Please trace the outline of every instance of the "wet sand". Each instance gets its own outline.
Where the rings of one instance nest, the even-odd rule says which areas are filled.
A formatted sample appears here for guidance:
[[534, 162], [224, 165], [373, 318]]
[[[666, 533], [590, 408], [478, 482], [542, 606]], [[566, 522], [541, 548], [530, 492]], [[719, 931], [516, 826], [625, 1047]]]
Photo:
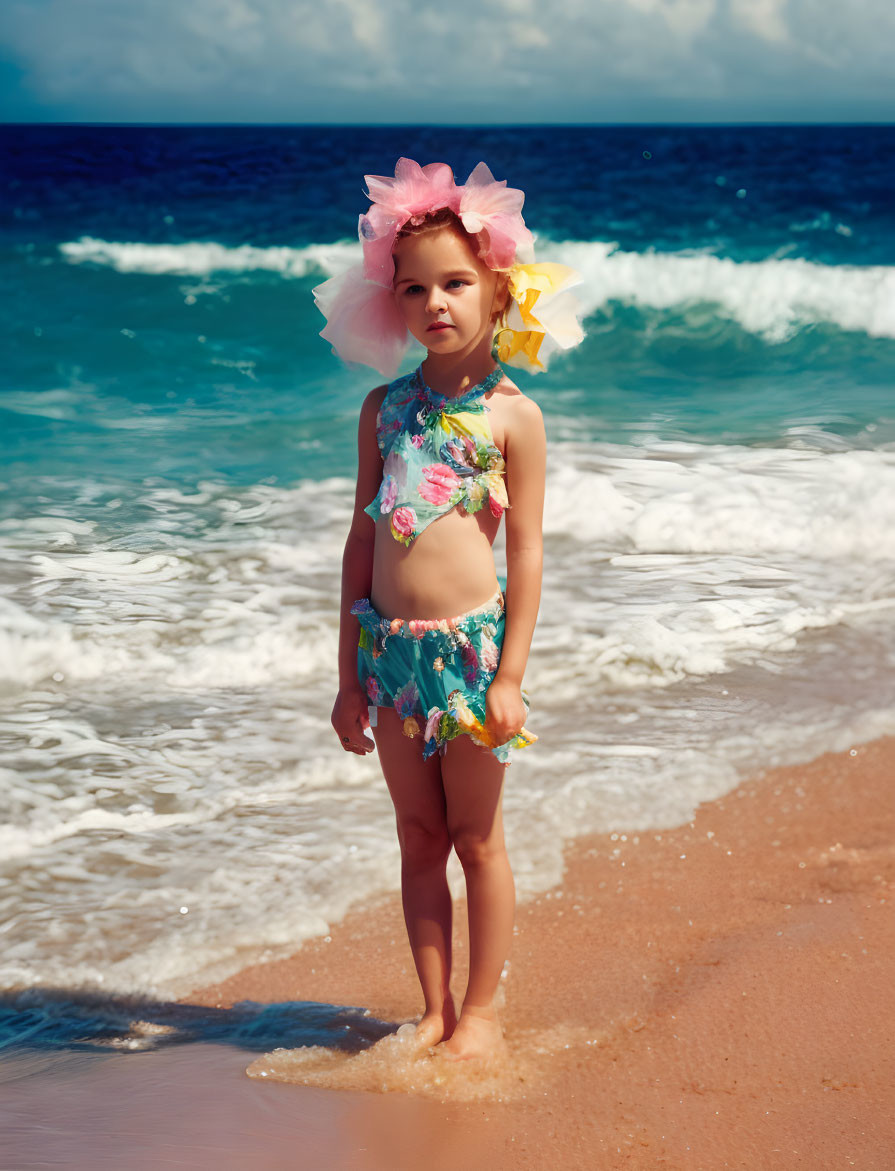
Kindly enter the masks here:
[[[691, 823], [671, 830], [603, 835], [580, 839], [568, 849], [563, 884], [517, 909], [517, 931], [505, 985], [504, 1023], [514, 1063], [526, 1076], [503, 1101], [441, 1102], [412, 1093], [352, 1095], [351, 1109], [342, 1109], [341, 1152], [332, 1167], [606, 1168], [849, 1168], [892, 1171], [895, 1146], [895, 738], [889, 737], [805, 765], [767, 770], [720, 800], [702, 805]], [[407, 1020], [419, 1011], [418, 992], [397, 896], [354, 912], [332, 930], [331, 942], [313, 941], [287, 960], [251, 967], [219, 985], [193, 992], [190, 1003], [226, 1006], [238, 1000], [279, 1001], [299, 998], [365, 1006], [382, 1019]], [[458, 905], [456, 992], [463, 987], [465, 907]], [[287, 1086], [268, 1086], [282, 1103]], [[296, 1104], [310, 1090], [295, 1086]]]
[[[392, 1035], [358, 1055], [305, 1049], [259, 1056], [241, 1044], [189, 1043], [131, 1055], [22, 1054], [6, 1061], [0, 1090], [0, 1166], [80, 1169], [165, 1167], [333, 1171], [553, 1168], [718, 1170], [722, 1168], [890, 1171], [895, 1165], [895, 736], [800, 766], [771, 770], [698, 810], [692, 823], [670, 830], [592, 836], [569, 846], [562, 885], [518, 907], [516, 936], [503, 992], [509, 1060], [485, 1078], [462, 1066], [443, 1077], [432, 1059], [407, 1063]], [[239, 1000], [364, 1005], [377, 1017], [398, 1024], [419, 1012], [418, 991], [397, 895], [360, 908], [331, 929], [331, 942], [313, 941], [285, 960], [247, 968], [220, 985], [194, 990], [180, 1005], [228, 1008]], [[249, 1066], [298, 1082], [322, 1069], [313, 1088], [245, 1076]], [[456, 992], [463, 986], [466, 951], [458, 905]]]

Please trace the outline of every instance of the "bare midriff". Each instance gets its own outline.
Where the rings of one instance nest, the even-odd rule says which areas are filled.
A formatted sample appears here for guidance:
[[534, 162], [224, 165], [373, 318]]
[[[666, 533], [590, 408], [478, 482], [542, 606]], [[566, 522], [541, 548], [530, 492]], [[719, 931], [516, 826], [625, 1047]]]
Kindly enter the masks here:
[[501, 520], [494, 517], [486, 500], [481, 510], [470, 515], [459, 505], [431, 523], [407, 547], [393, 538], [387, 516], [377, 522], [371, 593], [371, 604], [382, 616], [426, 619], [455, 617], [487, 602], [499, 588], [492, 548]]

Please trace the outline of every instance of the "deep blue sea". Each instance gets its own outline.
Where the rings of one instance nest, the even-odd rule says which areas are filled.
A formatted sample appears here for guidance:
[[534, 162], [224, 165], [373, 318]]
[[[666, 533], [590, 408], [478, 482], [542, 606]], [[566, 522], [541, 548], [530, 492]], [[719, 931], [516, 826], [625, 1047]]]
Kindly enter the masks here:
[[0, 990], [45, 984], [170, 994], [325, 932], [355, 899], [399, 885], [392, 813], [376, 760], [344, 755], [332, 735], [340, 558], [352, 506], [357, 411], [376, 372], [342, 366], [322, 339], [311, 288], [355, 260], [365, 173], [391, 174], [398, 156], [449, 163], [461, 183], [480, 159], [524, 193], [538, 258], [564, 261], [581, 271], [586, 341], [539, 376], [510, 372], [545, 412], [549, 441], [543, 606], [526, 679], [539, 744], [512, 764], [506, 798], [508, 839], [521, 893], [542, 889], [560, 877], [563, 841], [586, 830], [644, 830], [687, 821], [697, 803], [731, 790], [743, 776], [895, 729], [895, 126], [660, 126], [493, 128], [0, 126], [0, 331], [7, 340], [0, 380], [0, 905]]

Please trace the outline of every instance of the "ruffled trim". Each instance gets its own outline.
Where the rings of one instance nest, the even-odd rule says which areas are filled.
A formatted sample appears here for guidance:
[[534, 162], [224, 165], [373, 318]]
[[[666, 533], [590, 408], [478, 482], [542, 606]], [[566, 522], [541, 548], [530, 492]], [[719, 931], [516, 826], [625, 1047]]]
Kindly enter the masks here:
[[480, 259], [492, 269], [507, 269], [517, 260], [534, 260], [533, 239], [521, 215], [525, 194], [519, 189], [508, 188], [506, 180], [496, 181], [487, 164], [479, 162], [462, 186], [456, 185], [451, 169], [445, 163], [432, 163], [422, 167], [413, 160], [403, 157], [397, 161], [394, 177], [365, 175], [372, 207], [359, 218], [359, 238], [363, 246], [365, 278], [390, 288], [394, 279], [393, 248], [398, 231], [408, 222], [418, 223], [426, 214], [448, 207], [458, 215], [465, 229], [478, 238]]
[[467, 643], [469, 634], [487, 627], [489, 623], [495, 623], [504, 606], [501, 597], [477, 609], [452, 618], [431, 619], [411, 619], [383, 617], [377, 612], [368, 598], [361, 598], [353, 603], [350, 613], [358, 618], [360, 625], [372, 635], [377, 644], [372, 652], [375, 658], [385, 649], [386, 639], [391, 636], [420, 639], [426, 636], [433, 636], [438, 642], [438, 653], [448, 653]]
[[408, 347], [410, 335], [397, 307], [393, 290], [365, 279], [363, 265], [359, 264], [315, 287], [312, 291], [317, 307], [328, 320], [320, 335], [331, 343], [334, 354], [347, 362], [355, 362], [371, 366], [388, 379], [393, 379]]
[[372, 202], [370, 210], [359, 219], [359, 235], [364, 251], [363, 269], [365, 278], [391, 289], [394, 281], [394, 265], [392, 251], [398, 230], [409, 221], [445, 207], [459, 212], [461, 193], [455, 183], [451, 168], [445, 163], [432, 163], [422, 167], [413, 160], [403, 157], [397, 161], [394, 177], [366, 175], [367, 193]]
[[534, 264], [517, 264], [509, 271], [508, 284], [511, 301], [504, 315], [504, 322], [495, 333], [495, 356], [501, 363], [537, 373], [546, 370], [549, 357], [557, 350], [572, 348], [583, 340], [583, 331], [579, 319], [580, 308], [577, 297], [568, 290], [582, 282], [582, 277], [573, 269], [565, 265], [547, 262]]
[[[509, 740], [500, 744], [496, 743], [493, 737], [469, 706], [462, 692], [458, 688], [449, 694], [447, 711], [433, 707], [428, 714], [424, 735], [425, 739], [423, 754], [424, 760], [437, 751], [443, 755], [449, 742], [461, 734], [467, 734], [482, 747], [489, 748], [502, 763], [509, 763], [512, 751], [532, 745], [539, 738], [524, 727]], [[523, 695], [526, 711], [531, 707], [527, 698]]]
[[506, 180], [496, 181], [488, 166], [482, 161], [477, 164], [462, 189], [458, 213], [465, 230], [475, 236], [485, 233], [480, 245], [479, 255], [485, 265], [496, 270], [507, 269], [518, 259], [534, 259], [533, 237], [525, 225], [521, 213], [525, 194], [519, 189], [508, 188]]

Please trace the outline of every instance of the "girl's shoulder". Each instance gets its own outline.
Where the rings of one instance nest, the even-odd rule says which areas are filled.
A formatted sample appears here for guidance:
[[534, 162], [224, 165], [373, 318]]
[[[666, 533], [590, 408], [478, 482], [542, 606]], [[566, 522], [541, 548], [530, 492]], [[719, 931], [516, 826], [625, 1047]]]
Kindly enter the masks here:
[[527, 437], [536, 436], [543, 433], [544, 425], [541, 411], [537, 403], [520, 389], [510, 378], [505, 376], [489, 397], [488, 405], [490, 416], [490, 422], [495, 443], [501, 451], [506, 452], [513, 446], [514, 439], [518, 443]]
[[360, 410], [360, 424], [362, 428], [378, 428], [379, 415], [388, 390], [388, 384], [383, 384], [369, 391], [362, 402]]
[[491, 397], [491, 404], [497, 405], [501, 412], [506, 418], [514, 420], [524, 426], [526, 422], [535, 423], [542, 420], [542, 413], [536, 401], [524, 393], [509, 377], [505, 376], [495, 389]]

